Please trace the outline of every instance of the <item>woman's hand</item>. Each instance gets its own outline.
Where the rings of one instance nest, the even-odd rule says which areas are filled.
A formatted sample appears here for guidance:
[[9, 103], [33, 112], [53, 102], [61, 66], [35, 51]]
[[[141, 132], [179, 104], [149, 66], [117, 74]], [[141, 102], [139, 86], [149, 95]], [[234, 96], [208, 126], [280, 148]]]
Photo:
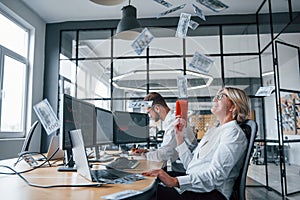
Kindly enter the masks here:
[[157, 177], [168, 187], [179, 187], [179, 183], [177, 178], [176, 177], [172, 177], [165, 172], [165, 171], [161, 169], [158, 169], [150, 171], [146, 172], [143, 172], [142, 175], [147, 176]]
[[187, 126], [186, 120], [185, 120], [179, 116], [176, 116], [175, 124], [173, 125], [175, 125], [174, 130], [175, 128], [175, 134], [176, 140], [178, 145], [182, 144], [184, 141], [184, 131], [186, 130], [183, 128]]

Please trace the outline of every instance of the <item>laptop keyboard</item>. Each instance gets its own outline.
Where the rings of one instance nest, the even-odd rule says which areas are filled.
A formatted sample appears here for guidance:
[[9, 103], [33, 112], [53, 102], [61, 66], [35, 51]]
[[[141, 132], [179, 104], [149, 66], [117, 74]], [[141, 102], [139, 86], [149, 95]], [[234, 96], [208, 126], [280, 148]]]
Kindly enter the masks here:
[[134, 181], [140, 180], [144, 179], [144, 176], [137, 174], [127, 172], [114, 169], [104, 169], [100, 170], [91, 170], [92, 177], [94, 181], [100, 182], [111, 183], [109, 184], [124, 183], [131, 183]]
[[127, 158], [123, 157], [120, 157], [118, 158], [112, 162], [106, 165], [109, 167], [116, 169], [133, 169], [137, 167], [140, 163], [138, 160], [131, 160]]

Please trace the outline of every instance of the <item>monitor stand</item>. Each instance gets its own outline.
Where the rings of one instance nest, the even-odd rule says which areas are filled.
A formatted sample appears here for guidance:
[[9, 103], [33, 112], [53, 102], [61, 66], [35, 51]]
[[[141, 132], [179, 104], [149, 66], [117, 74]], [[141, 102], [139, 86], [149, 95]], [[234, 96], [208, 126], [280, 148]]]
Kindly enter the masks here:
[[65, 163], [66, 163], [65, 165], [58, 168], [58, 171], [63, 172], [69, 171], [74, 172], [78, 171], [77, 170], [75, 166], [75, 164], [72, 153], [72, 149], [69, 149], [65, 150]]
[[101, 148], [98, 146], [96, 146], [95, 149], [95, 158], [87, 160], [91, 163], [96, 162], [105, 162], [112, 161], [114, 159], [112, 155], [107, 154], [105, 151], [106, 151], [106, 146], [103, 151], [99, 149]]

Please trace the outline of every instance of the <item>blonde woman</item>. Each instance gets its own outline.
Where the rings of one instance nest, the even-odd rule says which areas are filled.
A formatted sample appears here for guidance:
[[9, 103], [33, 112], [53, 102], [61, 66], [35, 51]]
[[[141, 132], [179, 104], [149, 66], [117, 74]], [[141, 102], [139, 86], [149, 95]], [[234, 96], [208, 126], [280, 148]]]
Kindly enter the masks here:
[[[184, 130], [180, 131], [176, 129], [177, 152], [187, 172], [179, 176], [173, 177], [169, 175], [164, 171], [160, 169], [142, 173], [145, 175], [152, 176], [157, 176], [163, 184], [159, 184], [156, 195], [157, 199], [189, 199], [222, 200], [229, 199], [232, 192], [234, 183], [239, 174], [242, 164], [243, 158], [245, 155], [248, 142], [246, 137], [243, 131], [238, 124], [243, 122], [248, 118], [250, 111], [250, 100], [244, 91], [237, 88], [227, 87], [223, 87], [213, 99], [211, 111], [217, 118], [219, 122], [219, 126], [209, 130], [202, 139], [195, 150], [191, 152], [183, 140]], [[175, 124], [181, 124], [183, 127], [186, 123], [184, 119], [178, 118]]]

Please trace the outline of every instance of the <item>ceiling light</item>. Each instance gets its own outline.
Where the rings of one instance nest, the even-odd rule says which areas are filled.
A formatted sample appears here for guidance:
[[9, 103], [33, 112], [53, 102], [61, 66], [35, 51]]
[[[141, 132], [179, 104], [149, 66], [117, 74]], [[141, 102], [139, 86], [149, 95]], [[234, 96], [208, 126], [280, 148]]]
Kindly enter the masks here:
[[125, 1], [123, 0], [89, 0], [97, 4], [110, 6], [111, 5], [117, 5]]
[[139, 34], [141, 30], [140, 28], [141, 26], [137, 19], [137, 12], [136, 8], [130, 5], [130, 1], [129, 0], [129, 5], [122, 8], [122, 17], [117, 27], [116, 34], [115, 38], [128, 40], [132, 40], [136, 38]]
[[[132, 80], [134, 76], [135, 77], [143, 77], [143, 75], [146, 75], [147, 71], [145, 70], [137, 70], [129, 72], [128, 73], [113, 77], [113, 86], [116, 88], [129, 91], [142, 92], [146, 92], [146, 88], [141, 87], [139, 88], [135, 86], [130, 87], [128, 86], [122, 86], [119, 81], [126, 79], [127, 80]], [[191, 86], [191, 85], [186, 89], [191, 90], [192, 90], [204, 88], [209, 87], [213, 80], [213, 77], [208, 74], [204, 74], [199, 72], [188, 70], [186, 70], [186, 75], [191, 79], [201, 79], [205, 80], [205, 84], [201, 85], [197, 85]], [[153, 75], [157, 74], [159, 75], [166, 74], [170, 75], [171, 74], [182, 74], [183, 70], [179, 69], [167, 70], [162, 70], [156, 69], [158, 70], [149, 70], [149, 74]], [[165, 92], [174, 92], [178, 91], [178, 88], [176, 84], [175, 86], [161, 87], [151, 87], [150, 92], [154, 91]]]

